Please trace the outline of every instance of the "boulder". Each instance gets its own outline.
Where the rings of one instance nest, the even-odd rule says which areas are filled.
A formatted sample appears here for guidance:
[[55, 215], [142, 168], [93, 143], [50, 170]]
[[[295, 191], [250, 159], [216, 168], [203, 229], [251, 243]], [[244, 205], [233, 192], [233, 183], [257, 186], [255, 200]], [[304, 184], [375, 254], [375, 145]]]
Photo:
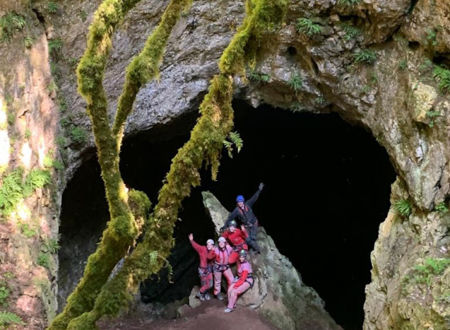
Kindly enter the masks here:
[[[289, 260], [278, 251], [273, 240], [266, 232], [263, 227], [260, 227], [257, 238], [262, 254], [250, 254], [250, 258], [253, 268], [255, 281], [254, 286], [238, 299], [238, 305], [254, 308], [272, 322], [274, 326], [283, 330], [296, 329], [341, 329], [331, 317], [325, 309], [324, 303], [314, 289], [307, 286], [303, 283], [300, 275]], [[224, 224], [229, 213], [211, 192], [202, 192], [204, 204], [215, 226], [218, 235], [219, 230]]]

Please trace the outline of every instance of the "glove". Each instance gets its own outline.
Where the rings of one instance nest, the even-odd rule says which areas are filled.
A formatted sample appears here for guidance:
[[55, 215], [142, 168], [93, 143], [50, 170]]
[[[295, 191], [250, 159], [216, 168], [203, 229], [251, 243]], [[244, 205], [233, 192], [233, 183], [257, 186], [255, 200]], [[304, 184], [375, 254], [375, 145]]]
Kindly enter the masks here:
[[259, 185], [259, 190], [261, 191], [264, 187], [264, 183], [261, 182]]

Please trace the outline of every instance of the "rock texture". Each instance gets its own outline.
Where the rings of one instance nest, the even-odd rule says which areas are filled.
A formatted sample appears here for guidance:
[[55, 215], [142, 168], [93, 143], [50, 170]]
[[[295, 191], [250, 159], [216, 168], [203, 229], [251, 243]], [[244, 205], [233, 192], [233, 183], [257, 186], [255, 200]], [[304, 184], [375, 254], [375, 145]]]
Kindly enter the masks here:
[[[280, 31], [266, 36], [267, 44], [261, 46], [261, 53], [248, 73], [249, 81], [243, 77], [236, 78], [236, 97], [247, 101], [254, 106], [264, 103], [286, 109], [319, 113], [336, 112], [349, 122], [366, 127], [387, 151], [399, 177], [392, 191], [392, 211], [380, 228], [380, 235], [372, 255], [372, 282], [367, 289], [365, 329], [425, 328], [442, 329], [448, 325], [448, 269], [434, 274], [415, 292], [409, 279], [427, 259], [448, 260], [448, 212], [439, 205], [448, 205], [450, 185], [450, 104], [448, 93], [439, 88], [432, 71], [436, 65], [449, 66], [449, 0], [364, 0], [351, 2], [331, 0], [303, 0], [291, 2], [285, 24]], [[47, 146], [60, 134], [60, 151], [66, 166], [63, 180], [70, 178], [93, 145], [83, 103], [76, 92], [75, 66], [84, 49], [88, 24], [99, 1], [74, 1], [61, 0], [56, 13], [49, 12], [47, 1], [33, 1], [32, 10], [21, 1], [1, 5], [2, 13], [12, 10], [23, 12], [32, 23], [29, 28], [35, 41], [32, 51], [18, 52], [26, 35], [21, 34], [10, 44], [2, 44], [2, 71], [11, 73], [10, 88], [20, 100], [21, 86], [33, 93], [40, 92], [18, 107], [25, 116], [40, 116], [31, 109], [47, 109], [47, 119], [51, 122], [58, 118], [54, 104], [58, 103], [63, 115], [60, 122], [61, 134], [54, 126], [36, 131], [34, 141], [44, 140]], [[127, 128], [127, 134], [134, 134], [168, 122], [186, 112], [194, 111], [217, 67], [216, 61], [243, 17], [244, 1], [218, 0], [194, 2], [192, 10], [183, 17], [171, 39], [161, 70], [160, 82], [147, 84], [140, 92]], [[114, 38], [114, 49], [105, 78], [112, 113], [123, 80], [124, 69], [132, 56], [138, 52], [168, 1], [143, 0], [127, 17]], [[56, 213], [37, 207], [35, 214], [43, 216], [52, 233], [58, 227], [57, 214], [60, 202], [58, 198], [49, 205]], [[49, 82], [49, 61], [60, 92], [46, 93], [43, 85], [21, 77], [42, 77], [41, 81]], [[321, 28], [319, 33], [309, 36], [297, 28], [297, 19], [307, 17]], [[410, 204], [411, 213], [399, 216], [394, 205], [403, 200]], [[51, 61], [47, 56], [49, 39], [53, 48]], [[75, 128], [83, 130], [88, 138], [79, 140], [80, 133]], [[56, 197], [64, 190], [64, 182], [55, 191]], [[30, 258], [26, 267], [36, 267]], [[34, 157], [39, 154], [39, 149], [32, 148]], [[20, 253], [15, 245], [10, 254]], [[18, 75], [16, 68], [26, 68]], [[55, 48], [57, 39], [63, 43]], [[24, 249], [31, 251], [31, 243]]]
[[[271, 237], [267, 235], [263, 227], [260, 227], [257, 238], [261, 249], [261, 254], [250, 257], [254, 272], [255, 283], [252, 289], [239, 298], [237, 304], [256, 309], [272, 322], [278, 329], [341, 329], [324, 309], [324, 303], [315, 290], [307, 286], [303, 283], [300, 275], [289, 260], [278, 251]], [[229, 213], [221, 204], [211, 192], [203, 192], [203, 202], [215, 226], [217, 234], [220, 234], [220, 228], [224, 225]]]

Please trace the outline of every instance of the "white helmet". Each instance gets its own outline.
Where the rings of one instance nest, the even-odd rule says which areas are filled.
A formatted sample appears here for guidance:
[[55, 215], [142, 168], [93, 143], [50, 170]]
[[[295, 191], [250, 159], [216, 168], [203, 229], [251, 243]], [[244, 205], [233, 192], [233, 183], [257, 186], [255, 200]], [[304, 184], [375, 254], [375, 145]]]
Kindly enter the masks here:
[[208, 244], [213, 245], [214, 245], [214, 240], [210, 239], [209, 238], [206, 242], [207, 246]]
[[219, 236], [218, 242], [222, 242], [226, 243], [226, 239], [225, 238], [221, 236], [220, 238]]

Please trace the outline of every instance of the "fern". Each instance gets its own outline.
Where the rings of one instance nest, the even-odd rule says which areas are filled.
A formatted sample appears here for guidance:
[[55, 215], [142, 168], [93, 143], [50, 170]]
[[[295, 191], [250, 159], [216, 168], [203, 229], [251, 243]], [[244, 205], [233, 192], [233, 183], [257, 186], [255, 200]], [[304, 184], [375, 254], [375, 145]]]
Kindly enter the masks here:
[[435, 207], [435, 211], [439, 212], [440, 213], [447, 213], [449, 209], [448, 208], [448, 207], [445, 202], [442, 202], [438, 204]]
[[243, 146], [243, 141], [238, 132], [230, 132], [227, 138], [230, 140], [224, 140], [223, 144], [228, 153], [229, 158], [233, 158], [233, 153], [232, 155], [233, 149], [233, 145], [235, 146], [238, 153], [240, 152]]
[[61, 39], [59, 39], [49, 40], [48, 45], [49, 53], [51, 53], [56, 52], [62, 49], [63, 43]]
[[298, 74], [293, 74], [290, 79], [288, 83], [288, 84], [292, 90], [293, 89], [296, 92], [300, 90], [303, 85], [303, 81], [302, 77]]
[[450, 91], [450, 70], [449, 70], [438, 65], [437, 64], [434, 68], [433, 73], [433, 77], [438, 81], [440, 90], [444, 93], [446, 93]]
[[43, 187], [51, 181], [51, 176], [49, 171], [47, 170], [33, 169], [27, 176], [25, 180], [23, 191], [23, 196], [26, 197], [30, 196], [37, 188], [41, 188]]
[[408, 217], [411, 213], [412, 209], [411, 205], [409, 201], [404, 199], [399, 201], [398, 200], [395, 204], [395, 207], [398, 213], [403, 216], [406, 217]]
[[0, 305], [5, 306], [7, 305], [7, 300], [10, 294], [10, 292], [8, 288], [6, 286], [2, 285], [1, 287], [0, 285]]
[[0, 214], [9, 215], [13, 210], [16, 205], [22, 198], [23, 186], [22, 188], [23, 174], [23, 170], [19, 168], [13, 171], [3, 178], [2, 184], [0, 188]]
[[311, 19], [307, 18], [299, 18], [296, 25], [296, 29], [299, 33], [303, 33], [310, 37], [321, 33], [322, 29], [320, 25], [316, 23], [314, 23]]
[[363, 50], [361, 50], [354, 53], [354, 59], [356, 63], [362, 63], [370, 65], [371, 64], [375, 63], [375, 62], [377, 58], [376, 54], [374, 51], [367, 49]]
[[1, 33], [0, 40], [3, 41], [9, 41], [15, 33], [24, 29], [26, 25], [26, 22], [24, 17], [14, 12], [10, 12], [0, 17], [0, 29]]
[[58, 5], [54, 2], [53, 3], [52, 1], [48, 3], [47, 8], [49, 13], [53, 14], [57, 13], [58, 9]]
[[356, 5], [362, 0], [338, 0], [337, 2], [339, 5], [350, 6]]
[[345, 24], [342, 24], [343, 31], [345, 32], [344, 39], [347, 41], [354, 39], [359, 35], [361, 34], [361, 30], [349, 24], [343, 23]]
[[25, 324], [21, 318], [17, 315], [13, 313], [9, 312], [0, 312], [0, 327], [2, 328], [11, 325], [15, 324], [20, 325], [25, 325]]

